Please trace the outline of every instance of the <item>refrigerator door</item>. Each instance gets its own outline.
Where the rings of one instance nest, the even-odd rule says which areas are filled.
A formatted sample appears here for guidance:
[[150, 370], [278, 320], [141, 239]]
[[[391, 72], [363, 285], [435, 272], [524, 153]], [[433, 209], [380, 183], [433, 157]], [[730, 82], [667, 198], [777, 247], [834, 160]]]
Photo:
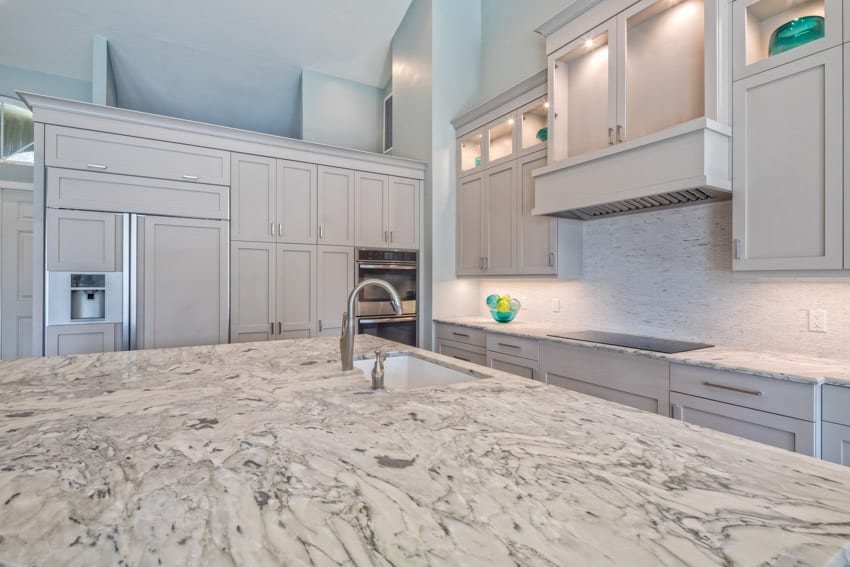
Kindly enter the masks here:
[[229, 297], [229, 222], [143, 215], [137, 215], [135, 222], [135, 246], [131, 246], [131, 256], [135, 256], [135, 273], [132, 278], [131, 288], [135, 291], [131, 300], [131, 344], [138, 349], [228, 343]]

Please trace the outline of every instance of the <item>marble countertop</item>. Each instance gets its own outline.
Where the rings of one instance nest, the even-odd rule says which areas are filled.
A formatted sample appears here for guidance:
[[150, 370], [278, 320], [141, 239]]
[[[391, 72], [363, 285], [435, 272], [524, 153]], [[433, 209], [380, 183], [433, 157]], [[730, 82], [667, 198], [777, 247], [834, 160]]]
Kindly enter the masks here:
[[[850, 565], [850, 469], [743, 440], [572, 392], [417, 350], [418, 355], [470, 372], [486, 372], [489, 377], [437, 388], [371, 393], [365, 375], [339, 371], [335, 337], [11, 361], [0, 365], [0, 564], [23, 565], [640, 565]], [[356, 344], [359, 353], [400, 346], [361, 335]]]
[[719, 346], [676, 354], [657, 353], [616, 346], [551, 337], [550, 334], [563, 334], [584, 329], [570, 329], [560, 326], [514, 321], [508, 324], [497, 323], [490, 318], [480, 317], [464, 317], [460, 318], [437, 318], [435, 322], [452, 324], [515, 336], [564, 343], [589, 348], [636, 355], [646, 357], [667, 360], [671, 362], [807, 383], [827, 382], [850, 387], [850, 360], [834, 360], [795, 354], [750, 350], [725, 346]]

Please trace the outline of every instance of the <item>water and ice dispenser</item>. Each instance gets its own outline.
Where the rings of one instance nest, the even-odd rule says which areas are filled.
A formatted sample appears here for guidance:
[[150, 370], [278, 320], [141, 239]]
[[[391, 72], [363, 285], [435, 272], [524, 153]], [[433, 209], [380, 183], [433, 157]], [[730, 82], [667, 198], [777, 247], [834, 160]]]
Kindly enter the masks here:
[[123, 289], [121, 272], [88, 273], [78, 272], [48, 272], [47, 301], [48, 310], [47, 325], [54, 325], [92, 323], [121, 323], [123, 318]]

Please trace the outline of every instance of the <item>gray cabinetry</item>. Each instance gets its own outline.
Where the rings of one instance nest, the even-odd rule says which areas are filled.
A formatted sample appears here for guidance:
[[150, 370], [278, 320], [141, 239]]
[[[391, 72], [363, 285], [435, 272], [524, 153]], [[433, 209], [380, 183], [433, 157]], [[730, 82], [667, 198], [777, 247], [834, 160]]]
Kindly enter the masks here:
[[540, 341], [540, 371], [545, 382], [662, 415], [669, 416], [669, 364], [665, 361], [556, 343]]
[[239, 241], [276, 242], [276, 201], [277, 173], [276, 160], [269, 158], [240, 154], [232, 154], [231, 219], [232, 238]]
[[844, 465], [850, 466], [850, 387], [845, 387], [833, 385], [825, 385], [822, 390], [823, 407], [822, 420], [822, 457], [827, 460]]
[[354, 284], [355, 274], [354, 249], [350, 247], [328, 246], [318, 246], [317, 304], [318, 332], [319, 336], [340, 336], [342, 328], [342, 314], [347, 311], [346, 301]]
[[355, 193], [354, 172], [350, 170], [323, 166], [318, 166], [318, 244], [325, 245], [353, 246], [355, 242]]
[[487, 333], [486, 339], [487, 349], [487, 366], [509, 373], [536, 380], [541, 380], [538, 361], [538, 340], [523, 338], [497, 333]]
[[484, 257], [484, 270], [486, 275], [507, 275], [516, 273], [516, 247], [517, 209], [514, 205], [516, 201], [516, 164], [512, 162], [505, 165], [495, 166], [485, 171], [484, 228], [484, 245], [482, 253]]
[[540, 380], [539, 364], [537, 360], [533, 360], [517, 356], [492, 351], [488, 351], [486, 362], [488, 367], [519, 376], [535, 380]]
[[817, 385], [801, 383], [679, 364], [671, 364], [671, 400], [673, 417], [679, 419], [742, 437], [813, 456], [819, 455], [815, 424], [818, 414], [817, 395]]
[[486, 333], [481, 330], [446, 324], [435, 324], [436, 345], [436, 352], [457, 359], [485, 366], [487, 366]]
[[456, 271], [458, 276], [467, 276], [482, 275], [484, 267], [483, 251], [485, 187], [483, 174], [479, 173], [474, 175], [459, 179], [457, 189]]
[[45, 356], [84, 354], [107, 352], [113, 352], [121, 349], [121, 325], [109, 324], [88, 324], [86, 325], [55, 325], [47, 327], [45, 334]]
[[138, 268], [134, 284], [138, 289], [136, 310], [141, 316], [137, 318], [137, 348], [172, 347], [224, 343], [228, 342], [228, 280], [229, 234], [227, 222], [150, 216], [140, 216], [138, 222]]
[[121, 243], [123, 227], [122, 215], [100, 212], [54, 209], [46, 209], [46, 238], [45, 242], [46, 266], [47, 271], [74, 271], [109, 272], [121, 270]]
[[533, 216], [534, 202], [534, 182], [531, 172], [547, 165], [546, 150], [524, 157], [518, 161], [516, 205], [517, 215], [517, 274], [557, 274], [557, 240], [558, 220], [552, 217]]
[[317, 201], [318, 194], [317, 177], [317, 165], [297, 162], [278, 160], [277, 165], [277, 190], [276, 194], [277, 208], [277, 238], [278, 242], [297, 244], [316, 244], [318, 237], [318, 224]]
[[355, 244], [359, 247], [382, 248], [387, 246], [389, 242], [389, 236], [387, 226], [388, 212], [387, 208], [389, 180], [388, 176], [361, 172], [356, 172], [355, 177]]
[[293, 338], [308, 338], [315, 335], [317, 312], [317, 247], [309, 245], [287, 244], [279, 244], [277, 248], [276, 274], [277, 278], [276, 308], [277, 314], [277, 337], [286, 339]]
[[390, 248], [413, 249], [418, 249], [420, 245], [420, 182], [414, 179], [394, 177], [389, 177], [388, 201], [387, 205], [388, 215], [387, 228], [389, 232], [389, 244]]
[[231, 342], [241, 342], [264, 341], [273, 338], [276, 332], [276, 245], [269, 243], [247, 242], [233, 242], [231, 246], [231, 307], [230, 336]]

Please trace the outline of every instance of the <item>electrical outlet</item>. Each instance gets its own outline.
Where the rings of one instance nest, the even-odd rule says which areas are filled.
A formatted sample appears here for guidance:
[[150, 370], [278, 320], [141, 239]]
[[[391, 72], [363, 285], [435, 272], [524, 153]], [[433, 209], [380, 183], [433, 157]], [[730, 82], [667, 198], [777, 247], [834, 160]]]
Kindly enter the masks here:
[[560, 312], [560, 299], [558, 298], [553, 298], [551, 304], [552, 312], [556, 313]]
[[827, 333], [827, 312], [824, 310], [809, 310], [808, 314], [809, 314], [808, 328], [809, 332]]

